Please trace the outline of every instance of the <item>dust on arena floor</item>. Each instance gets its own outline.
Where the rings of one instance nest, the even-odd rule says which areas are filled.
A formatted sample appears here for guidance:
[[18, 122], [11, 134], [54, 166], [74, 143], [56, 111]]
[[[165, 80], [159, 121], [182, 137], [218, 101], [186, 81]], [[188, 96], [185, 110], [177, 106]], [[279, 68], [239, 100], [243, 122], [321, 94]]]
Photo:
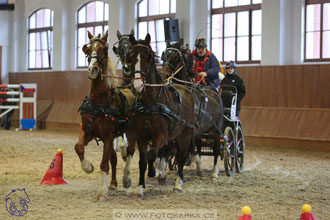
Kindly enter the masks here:
[[[301, 206], [306, 203], [311, 204], [315, 217], [320, 220], [329, 219], [330, 215], [330, 152], [305, 149], [248, 144], [246, 150], [244, 173], [228, 177], [224, 173], [223, 163], [219, 163], [220, 171], [218, 180], [212, 182], [210, 178], [213, 158], [209, 157], [202, 158], [205, 170], [204, 177], [196, 177], [195, 164], [190, 167], [185, 167], [184, 190], [181, 194], [172, 191], [176, 173], [170, 172], [167, 185], [159, 185], [156, 179], [148, 177], [144, 199], [135, 197], [135, 192], [138, 179], [138, 154], [134, 155], [131, 172], [133, 184], [133, 188], [127, 190], [122, 187], [121, 180], [124, 164], [118, 152], [118, 177], [119, 185], [116, 192], [109, 195], [109, 200], [100, 202], [96, 200], [99, 190], [101, 177], [99, 166], [103, 148], [92, 141], [86, 148], [86, 156], [95, 166], [95, 173], [87, 174], [81, 169], [80, 162], [74, 150], [74, 145], [78, 138], [78, 132], [34, 131], [0, 131], [0, 219], [9, 219], [13, 217], [7, 212], [5, 197], [14, 189], [25, 189], [30, 199], [24, 219], [113, 219], [113, 210], [122, 209], [129, 210], [134, 209], [155, 210], [159, 209], [176, 210], [193, 210], [200, 209], [217, 211], [217, 219], [237, 219], [240, 214], [241, 207], [247, 205], [251, 207], [253, 219], [273, 220], [280, 219], [300, 219]], [[68, 185], [41, 185], [40, 182], [59, 148], [63, 149], [64, 177], [67, 181]]]

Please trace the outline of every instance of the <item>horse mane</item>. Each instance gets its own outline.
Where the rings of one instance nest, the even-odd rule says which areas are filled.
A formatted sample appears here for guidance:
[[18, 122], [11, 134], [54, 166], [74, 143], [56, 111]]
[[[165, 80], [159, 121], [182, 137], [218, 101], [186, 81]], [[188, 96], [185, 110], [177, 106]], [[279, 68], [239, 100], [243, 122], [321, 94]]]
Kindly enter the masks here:
[[[118, 77], [118, 75], [114, 66], [112, 60], [110, 56], [108, 56], [107, 61], [107, 70], [106, 75], [117, 77]], [[119, 86], [119, 82], [118, 78], [107, 78], [107, 82], [110, 87], [115, 87], [115, 88]]]

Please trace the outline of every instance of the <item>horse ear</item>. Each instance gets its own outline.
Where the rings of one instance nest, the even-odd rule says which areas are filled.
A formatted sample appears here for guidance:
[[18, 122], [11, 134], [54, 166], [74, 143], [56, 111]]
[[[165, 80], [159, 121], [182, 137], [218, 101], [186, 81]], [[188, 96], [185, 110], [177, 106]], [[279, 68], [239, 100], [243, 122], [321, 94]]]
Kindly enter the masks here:
[[136, 43], [135, 37], [131, 34], [129, 36], [130, 43], [133, 45], [137, 44]]
[[103, 41], [107, 42], [108, 36], [108, 29], [104, 35], [103, 35], [102, 39]]
[[131, 30], [130, 34], [134, 36], [134, 29], [131, 29]]
[[145, 38], [145, 43], [148, 45], [150, 45], [151, 39], [151, 37], [149, 33], [148, 33]]
[[90, 40], [94, 37], [93, 36], [88, 30], [88, 37]]
[[120, 40], [122, 36], [119, 30], [117, 30], [117, 36], [118, 40]]
[[170, 41], [168, 40], [166, 40], [166, 48], [169, 48], [170, 46]]

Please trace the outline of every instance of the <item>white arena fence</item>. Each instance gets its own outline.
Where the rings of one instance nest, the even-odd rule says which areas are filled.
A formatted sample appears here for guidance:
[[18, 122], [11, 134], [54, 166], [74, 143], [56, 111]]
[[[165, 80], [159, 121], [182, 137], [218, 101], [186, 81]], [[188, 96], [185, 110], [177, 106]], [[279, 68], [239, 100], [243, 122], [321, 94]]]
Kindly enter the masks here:
[[[15, 109], [19, 109], [19, 113], [20, 129], [36, 129], [37, 107], [37, 84], [33, 83], [23, 83], [21, 84], [0, 84], [0, 95], [10, 96], [13, 98], [0, 98], [0, 104], [1, 102], [0, 109], [6, 110], [0, 113], [0, 118], [7, 114]], [[13, 105], [3, 105], [3, 103], [10, 103]]]

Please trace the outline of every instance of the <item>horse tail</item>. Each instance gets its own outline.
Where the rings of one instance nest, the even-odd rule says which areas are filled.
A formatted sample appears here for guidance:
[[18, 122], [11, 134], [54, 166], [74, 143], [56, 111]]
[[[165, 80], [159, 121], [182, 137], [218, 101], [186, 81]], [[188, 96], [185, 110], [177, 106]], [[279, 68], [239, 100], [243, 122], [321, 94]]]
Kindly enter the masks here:
[[[118, 73], [117, 75], [116, 70], [110, 57], [110, 55], [107, 60], [107, 75], [118, 77]], [[114, 87], [118, 87], [119, 85], [118, 78], [108, 78], [108, 82], [109, 86]]]

